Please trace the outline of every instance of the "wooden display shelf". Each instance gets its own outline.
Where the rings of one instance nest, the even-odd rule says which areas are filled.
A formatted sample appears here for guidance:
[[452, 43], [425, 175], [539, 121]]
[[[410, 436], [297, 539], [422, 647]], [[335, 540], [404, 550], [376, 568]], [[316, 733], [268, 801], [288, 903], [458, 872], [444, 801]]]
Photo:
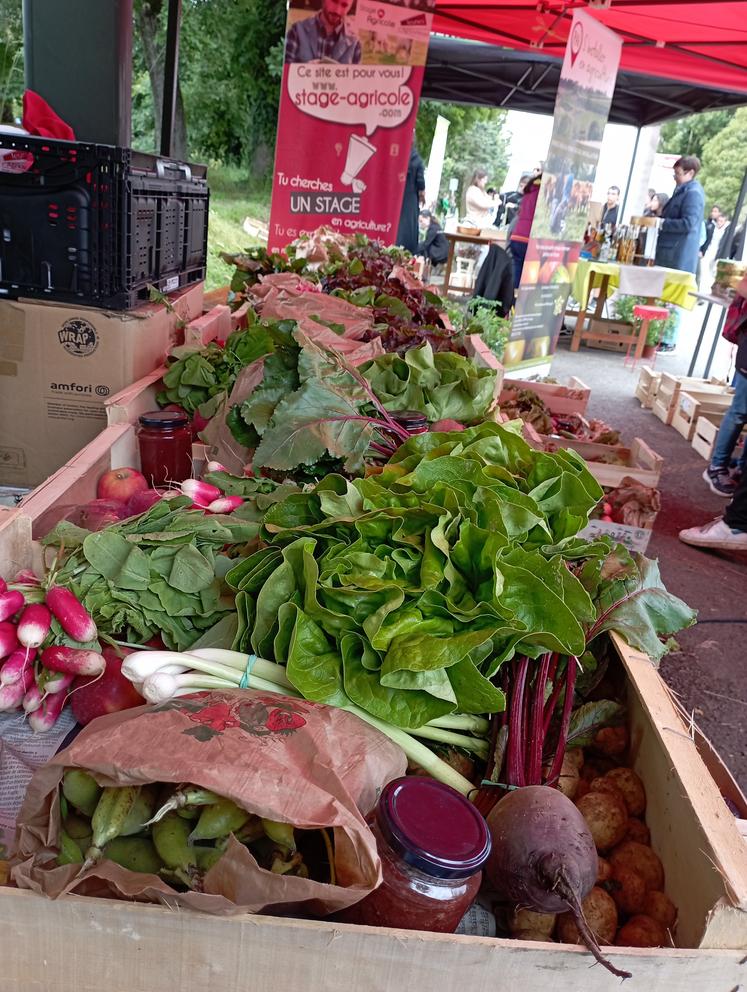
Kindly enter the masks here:
[[675, 376], [662, 371], [657, 391], [652, 404], [652, 411], [657, 418], [667, 425], [671, 424], [678, 404], [681, 391], [698, 391], [713, 394], [724, 394], [732, 392], [725, 382], [712, 378], [707, 380], [700, 378], [681, 376]]
[[584, 415], [588, 406], [591, 390], [584, 382], [575, 376], [571, 376], [566, 383], [553, 383], [520, 379], [504, 378], [503, 385], [499, 399], [499, 403], [505, 403], [509, 401], [515, 391], [527, 389], [533, 391], [538, 395], [553, 414], [575, 414]]
[[[603, 488], [617, 488], [625, 477], [632, 477], [644, 485], [657, 488], [663, 466], [663, 458], [659, 455], [641, 438], [634, 438], [630, 447], [605, 445], [587, 441], [558, 437], [553, 435], [543, 438], [545, 450], [552, 452], [561, 448], [570, 448], [577, 452], [587, 463], [588, 469]], [[608, 456], [611, 452], [623, 459], [624, 464], [613, 464], [594, 460], [595, 458]]]
[[639, 378], [635, 393], [636, 398], [640, 401], [642, 407], [646, 409], [651, 409], [658, 392], [660, 382], [662, 377], [662, 373], [654, 371], [654, 369], [648, 366], [643, 366], [640, 371]]
[[671, 426], [687, 440], [691, 441], [696, 430], [696, 425], [699, 418], [704, 415], [725, 413], [732, 401], [732, 395], [727, 393], [715, 393], [708, 391], [686, 391], [682, 390], [671, 419]]

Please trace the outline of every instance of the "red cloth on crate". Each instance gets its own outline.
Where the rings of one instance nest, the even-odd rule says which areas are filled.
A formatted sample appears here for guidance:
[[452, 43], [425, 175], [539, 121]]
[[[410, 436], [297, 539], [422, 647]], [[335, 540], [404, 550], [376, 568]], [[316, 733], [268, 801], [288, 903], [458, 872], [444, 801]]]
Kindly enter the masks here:
[[48, 138], [75, 141], [75, 134], [73, 130], [66, 122], [62, 120], [42, 97], [34, 91], [27, 89], [23, 95], [23, 111], [22, 126], [29, 134]]

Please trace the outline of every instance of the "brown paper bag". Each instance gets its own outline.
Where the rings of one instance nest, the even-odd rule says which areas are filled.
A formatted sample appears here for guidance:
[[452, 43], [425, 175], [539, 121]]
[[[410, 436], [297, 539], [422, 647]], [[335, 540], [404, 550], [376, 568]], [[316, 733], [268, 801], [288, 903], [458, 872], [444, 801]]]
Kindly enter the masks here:
[[[96, 719], [69, 746], [34, 774], [19, 815], [12, 877], [17, 885], [56, 898], [71, 892], [184, 906], [216, 914], [274, 912], [325, 915], [355, 904], [379, 884], [381, 875], [375, 840], [364, 820], [385, 784], [405, 772], [406, 758], [398, 745], [354, 715], [333, 707], [279, 695], [245, 690], [198, 692], [154, 706], [145, 706]], [[65, 767], [87, 769], [102, 786], [189, 782], [216, 792], [255, 814], [304, 829], [329, 828], [333, 831], [337, 885], [270, 872], [260, 867], [249, 850], [232, 838], [224, 856], [205, 874], [203, 892], [178, 892], [159, 876], [135, 873], [105, 859], [81, 874], [79, 865], [56, 865], [60, 821], [59, 786]]]

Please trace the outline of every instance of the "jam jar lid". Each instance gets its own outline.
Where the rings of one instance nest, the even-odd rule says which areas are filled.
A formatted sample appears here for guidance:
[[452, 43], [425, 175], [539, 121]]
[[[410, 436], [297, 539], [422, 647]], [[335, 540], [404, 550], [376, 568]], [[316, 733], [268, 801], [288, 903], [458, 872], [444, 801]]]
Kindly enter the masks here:
[[429, 875], [442, 878], [466, 878], [476, 873], [488, 858], [491, 848], [491, 838], [486, 821], [474, 805], [453, 788], [435, 780], [421, 776], [411, 776], [393, 780], [382, 791], [377, 810], [377, 820], [384, 836], [392, 848], [405, 862]]
[[172, 410], [158, 410], [147, 412], [139, 417], [139, 423], [144, 426], [153, 427], [163, 429], [170, 429], [185, 426], [190, 423], [188, 415], [184, 412]]

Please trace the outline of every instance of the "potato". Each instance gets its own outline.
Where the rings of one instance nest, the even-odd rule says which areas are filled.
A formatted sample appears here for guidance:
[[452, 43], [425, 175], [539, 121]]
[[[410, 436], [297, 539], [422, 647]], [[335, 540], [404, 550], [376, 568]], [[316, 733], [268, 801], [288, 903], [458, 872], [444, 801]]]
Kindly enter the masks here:
[[659, 947], [664, 946], [666, 939], [666, 933], [664, 928], [660, 923], [648, 916], [640, 914], [634, 916], [619, 930], [615, 942], [616, 946], [645, 947]]
[[646, 804], [646, 798], [644, 786], [640, 778], [631, 768], [618, 767], [606, 773], [605, 778], [613, 782], [624, 795], [630, 816], [639, 816], [643, 814]]
[[605, 887], [613, 899], [619, 911], [628, 914], [634, 914], [643, 912], [646, 893], [646, 885], [642, 876], [632, 869], [621, 865], [611, 865], [611, 876]]
[[624, 795], [617, 785], [605, 776], [600, 776], [592, 781], [589, 787], [590, 791], [595, 792], [606, 793], [613, 796], [627, 810], [627, 804]]
[[671, 929], [675, 924], [677, 916], [677, 910], [673, 903], [665, 893], [658, 891], [648, 891], [645, 896], [643, 906], [643, 913], [658, 922], [666, 929]]
[[[555, 784], [560, 792], [570, 799], [574, 799], [577, 789], [580, 777], [579, 772], [574, 759], [566, 754], [563, 759], [560, 774]], [[549, 775], [551, 768], [549, 764], [543, 767], [543, 777], [546, 779]]]
[[625, 840], [633, 840], [650, 847], [650, 832], [645, 823], [638, 819], [631, 817], [628, 822], [628, 826]]
[[578, 800], [590, 792], [590, 786], [588, 780], [580, 776], [574, 797], [574, 801], [578, 802]]
[[508, 928], [512, 937], [516, 939], [542, 940], [547, 941], [552, 940], [552, 934], [555, 926], [556, 914], [546, 914], [534, 912], [527, 909], [515, 909], [508, 919]]
[[664, 873], [662, 863], [652, 848], [635, 841], [626, 840], [616, 846], [609, 855], [609, 859], [612, 865], [629, 868], [636, 872], [643, 878], [647, 891], [654, 890], [662, 890], [664, 885]]
[[609, 862], [604, 857], [598, 856], [598, 863], [597, 884], [605, 882], [611, 877], [612, 867]]
[[609, 757], [621, 757], [627, 749], [629, 742], [628, 732], [625, 726], [608, 727], [598, 731], [593, 740], [593, 744], [594, 748]]
[[584, 764], [584, 754], [582, 748], [573, 748], [567, 750], [565, 754], [564, 761], [566, 760], [573, 765], [580, 771]]
[[598, 792], [590, 792], [578, 801], [577, 806], [588, 826], [595, 844], [599, 851], [605, 851], [620, 843], [625, 836], [628, 818], [625, 806], [612, 796]]
[[[583, 912], [589, 927], [596, 937], [600, 945], [610, 945], [614, 940], [618, 922], [618, 916], [615, 904], [611, 897], [602, 888], [595, 886], [582, 904]], [[557, 939], [564, 943], [573, 944], [583, 943], [576, 924], [572, 914], [568, 912], [558, 915], [556, 933]]]

